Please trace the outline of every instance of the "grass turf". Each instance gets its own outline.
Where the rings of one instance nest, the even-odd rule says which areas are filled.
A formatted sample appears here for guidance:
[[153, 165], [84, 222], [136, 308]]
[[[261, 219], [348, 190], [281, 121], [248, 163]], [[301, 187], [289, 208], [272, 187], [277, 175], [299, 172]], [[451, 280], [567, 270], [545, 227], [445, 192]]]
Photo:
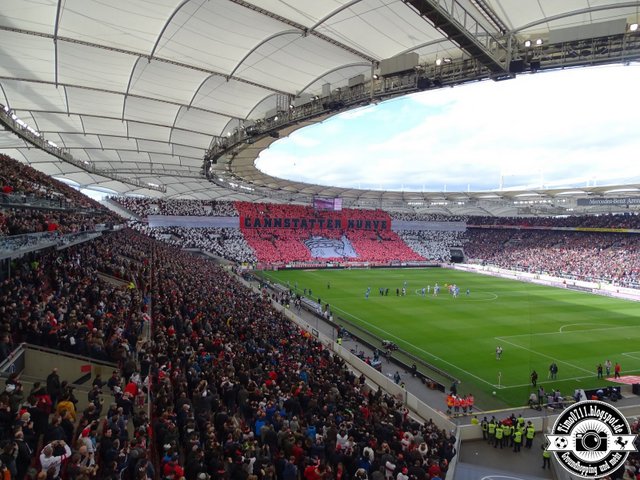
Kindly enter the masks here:
[[[306, 288], [313, 291], [312, 299], [331, 304], [335, 322], [340, 316], [382, 338], [394, 341], [403, 349], [448, 372], [460, 380], [459, 393], [474, 393], [480, 405], [488, 408], [525, 405], [531, 391], [530, 372], [535, 369], [539, 375], [538, 385], [543, 384], [546, 391], [559, 388], [563, 395], [571, 395], [577, 387], [586, 389], [609, 385], [609, 381], [597, 379], [596, 366], [608, 359], [621, 364], [623, 374], [640, 374], [640, 309], [638, 303], [556, 288], [445, 269], [422, 269], [316, 270], [288, 270], [264, 273], [268, 278], [291, 287], [297, 286], [300, 293]], [[440, 296], [420, 295], [420, 288], [437, 283], [441, 286]], [[460, 289], [459, 298], [453, 298], [443, 286], [456, 283]], [[558, 367], [558, 380], [548, 380], [549, 366], [554, 360]], [[401, 288], [407, 281], [407, 296], [396, 296], [396, 288]], [[495, 351], [498, 345], [503, 348], [502, 358], [497, 361]], [[389, 288], [389, 296], [379, 296], [379, 287]], [[365, 299], [366, 287], [372, 287], [369, 298]]]

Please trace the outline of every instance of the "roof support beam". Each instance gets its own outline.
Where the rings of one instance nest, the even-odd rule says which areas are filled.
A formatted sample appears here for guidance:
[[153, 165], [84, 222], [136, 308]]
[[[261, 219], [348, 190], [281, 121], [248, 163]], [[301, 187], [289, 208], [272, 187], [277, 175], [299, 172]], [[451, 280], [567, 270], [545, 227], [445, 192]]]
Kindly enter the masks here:
[[[72, 165], [89, 174], [103, 176], [123, 183], [145, 188], [149, 188], [166, 193], [166, 187], [162, 186], [154, 187], [144, 184], [136, 179], [113, 173], [104, 172], [92, 165], [76, 159], [69, 153], [59, 148], [52, 145], [41, 136], [36, 136], [15, 122], [4, 110], [0, 110], [0, 122], [6, 129], [11, 131], [17, 136], [26, 142], [43, 151], [64, 162]], [[64, 144], [62, 137], [60, 137], [63, 144]]]
[[0, 84], [0, 90], [1, 90], [5, 100], [5, 102], [4, 106], [5, 106], [10, 110], [11, 110], [11, 106], [9, 100], [3, 87], [1, 83]]
[[308, 33], [312, 33], [318, 27], [334, 16], [345, 10], [358, 3], [363, 0], [351, 0], [345, 4], [335, 9], [326, 15], [316, 22], [313, 26], [309, 28]]
[[[151, 52], [148, 58], [149, 62], [154, 58], [155, 52], [166, 30], [173, 20], [174, 18], [184, 6], [193, 0], [183, 0], [174, 10], [165, 23], [158, 36], [155, 42]], [[200, 5], [202, 6], [203, 1]]]
[[58, 47], [57, 43], [61, 12], [62, 10], [62, 0], [57, 1], [56, 15], [54, 27], [53, 41], [54, 43], [54, 69], [55, 83], [57, 87], [58, 81], [58, 72], [59, 68], [58, 55]]
[[329, 70], [323, 73], [314, 79], [306, 85], [299, 91], [299, 95], [303, 93], [312, 85], [326, 76], [337, 71], [347, 68], [361, 66], [370, 68], [372, 63], [368, 62], [356, 62], [353, 63], [342, 65]]
[[[65, 95], [66, 110], [67, 116], [70, 116], [70, 108], [67, 90], [67, 86], [65, 85], [63, 85], [64, 97]], [[58, 84], [55, 84], [56, 88], [58, 87]]]
[[249, 112], [245, 118], [244, 120], [249, 120], [249, 118], [254, 111], [267, 99], [277, 95], [278, 94], [269, 94], [263, 98], [258, 102], [256, 104]]
[[494, 33], [488, 30], [457, 0], [402, 0], [407, 4], [414, 8], [422, 17], [428, 20], [450, 40], [454, 42], [493, 73], [498, 74], [508, 73], [508, 65], [510, 57], [510, 53], [507, 48]]
[[126, 104], [130, 89], [134, 73], [135, 73], [138, 64], [142, 57], [139, 57], [134, 64], [131, 70], [128, 81], [126, 91], [124, 95], [122, 112], [122, 116], [121, 120], [124, 121], [125, 119]]
[[[142, 53], [120, 48], [112, 47], [66, 37], [57, 36], [57, 41], [65, 42], [109, 51], [139, 57], [150, 59], [149, 55]], [[157, 61], [217, 76], [227, 79], [228, 75], [223, 73], [177, 61], [155, 56], [152, 58]], [[53, 35], [46, 33], [33, 31], [12, 27], [0, 25], [0, 31], [5, 31], [45, 38], [53, 39]], [[233, 77], [233, 79], [243, 83], [285, 95], [291, 94], [291, 92], [287, 92], [249, 80], [237, 77]]]
[[258, 49], [263, 45], [275, 38], [286, 35], [293, 35], [291, 34], [299, 35], [302, 33], [296, 29], [290, 29], [273, 34], [262, 40], [248, 51], [243, 57], [236, 65], [230, 73], [228, 78], [232, 78], [235, 73], [240, 66]]
[[416, 45], [406, 49], [396, 54], [397, 56], [412, 52], [420, 49], [423, 48], [450, 41], [447, 39], [436, 39], [438, 40], [433, 40]]
[[[202, 169], [198, 166], [193, 173], [186, 174], [183, 172], [175, 170], [159, 169], [153, 169], [149, 168], [143, 169], [105, 169], [104, 171], [122, 174], [143, 176], [144, 175], [160, 177], [170, 177], [189, 178], [201, 180], [205, 178], [198, 172]], [[172, 185], [172, 183], [164, 183], [168, 186]], [[181, 182], [174, 182], [180, 185]]]
[[[66, 88], [74, 88], [100, 92], [124, 96], [125, 94], [121, 92], [105, 89], [65, 83], [58, 84], [65, 87], [65, 98], [66, 96]], [[129, 97], [153, 101], [176, 106], [181, 107], [186, 105], [173, 101], [134, 94], [128, 94]], [[22, 78], [16, 78], [12, 77], [0, 76], [0, 81], [5, 80], [53, 85], [53, 82], [42, 80]], [[241, 118], [230, 114], [204, 109], [200, 107], [190, 107], [196, 110], [205, 112], [233, 119], [242, 120]], [[67, 114], [70, 114], [69, 104], [67, 98]], [[123, 121], [123, 118], [118, 118], [118, 120]], [[57, 114], [61, 112], [53, 112]]]
[[303, 33], [312, 35], [340, 48], [364, 59], [371, 62], [380, 60], [375, 58], [374, 58], [367, 54], [325, 35], [307, 28], [305, 26], [250, 3], [243, 0], [228, 0], [232, 2], [271, 18], [273, 18], [281, 22], [289, 25], [299, 30]]
[[[70, 115], [76, 115], [81, 116], [101, 119], [123, 121], [118, 117], [113, 117], [101, 115], [95, 115], [84, 113], [80, 113], [70, 112]], [[17, 113], [21, 111], [32, 113], [57, 114], [59, 115], [64, 113], [57, 111], [28, 109], [27, 109], [16, 109]], [[167, 128], [172, 128], [168, 125], [158, 124], [157, 123], [140, 121], [136, 120], [131, 122], [135, 123], [145, 125]], [[178, 127], [174, 127], [175, 130], [179, 130], [191, 133], [196, 133], [209, 136], [212, 135], [208, 132], [197, 131]], [[79, 133], [77, 132], [59, 132], [62, 133]], [[106, 135], [109, 136], [116, 136], [120, 137], [120, 135]], [[129, 121], [124, 121], [128, 125]], [[124, 138], [129, 138], [129, 136], [125, 136]], [[91, 132], [95, 134], [99, 133]]]
[[[145, 141], [155, 141], [161, 143], [167, 143], [149, 139], [136, 137], [127, 137], [120, 135], [107, 135], [91, 133], [89, 135], [97, 137], [101, 147], [99, 150], [107, 151], [130, 152], [135, 152], [140, 153], [139, 150], [133, 150], [129, 148], [111, 147], [107, 148], [103, 148], [101, 136], [108, 138], [115, 138], [138, 141], [140, 140]], [[70, 132], [48, 131], [39, 131], [44, 134], [50, 133], [64, 135], [81, 135], [81, 132]], [[65, 146], [66, 149], [70, 150], [98, 150], [97, 148], [84, 146], [71, 146], [69, 147]], [[173, 143], [170, 145], [192, 148], [199, 150], [205, 151], [205, 149], [201, 147], [197, 147], [180, 143]], [[177, 157], [182, 156], [186, 158], [191, 158], [201, 160], [201, 157], [195, 157], [187, 155], [171, 155]], [[162, 152], [149, 152], [152, 153], [156, 153], [160, 155], [170, 155]]]
[[640, 9], [640, 1], [636, 1], [634, 2], [627, 2], [614, 4], [600, 5], [572, 11], [552, 16], [546, 17], [524, 25], [512, 30], [507, 33], [515, 34], [533, 27], [565, 18], [573, 16], [586, 14], [601, 11], [618, 9], [623, 8], [633, 8]]
[[[83, 132], [83, 135], [87, 135], [86, 131], [82, 117], [82, 115], [79, 115], [79, 121], [80, 121]], [[42, 131], [39, 128], [37, 129], [40, 131]], [[35, 122], [35, 119], [34, 120]]]

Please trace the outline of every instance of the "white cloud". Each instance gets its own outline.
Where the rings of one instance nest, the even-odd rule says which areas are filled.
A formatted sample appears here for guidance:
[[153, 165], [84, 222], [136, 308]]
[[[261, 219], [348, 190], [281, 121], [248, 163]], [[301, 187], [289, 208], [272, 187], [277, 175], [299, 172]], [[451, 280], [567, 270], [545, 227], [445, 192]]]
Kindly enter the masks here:
[[375, 112], [375, 105], [370, 105], [361, 107], [350, 110], [338, 116], [342, 119], [346, 120], [350, 120], [362, 117]]
[[[640, 177], [640, 167], [636, 161], [640, 145], [636, 92], [640, 79], [640, 65], [590, 68], [559, 72], [520, 76], [514, 80], [496, 83], [489, 81], [425, 92], [391, 102], [347, 112], [323, 124], [296, 132], [290, 139], [278, 142], [260, 156], [258, 167], [275, 176], [328, 185], [369, 188], [442, 190], [446, 184], [448, 189], [477, 190], [497, 188], [502, 175], [506, 186], [544, 183], [548, 185], [583, 185], [596, 179], [599, 184], [625, 182]], [[351, 128], [356, 138], [371, 129], [373, 136], [356, 145], [343, 141], [337, 144], [333, 138]], [[408, 126], [402, 119], [409, 117], [418, 119]]]
[[319, 140], [314, 138], [307, 132], [303, 130], [297, 131], [288, 137], [291, 142], [296, 146], [304, 148], [311, 148], [316, 147], [320, 144]]

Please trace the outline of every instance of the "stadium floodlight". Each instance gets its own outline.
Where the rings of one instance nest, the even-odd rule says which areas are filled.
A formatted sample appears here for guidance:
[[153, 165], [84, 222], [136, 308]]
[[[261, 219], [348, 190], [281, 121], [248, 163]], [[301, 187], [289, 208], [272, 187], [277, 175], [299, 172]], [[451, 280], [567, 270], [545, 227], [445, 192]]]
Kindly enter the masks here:
[[634, 32], [638, 30], [638, 23], [633, 23], [629, 25], [629, 31]]
[[539, 39], [536, 39], [535, 43], [538, 47], [539, 46], [543, 44], [543, 40], [541, 38], [537, 38]]
[[437, 58], [435, 63], [436, 63], [437, 66], [440, 66], [442, 64], [442, 60], [441, 58]]
[[524, 46], [527, 48], [530, 48], [532, 44], [531, 40], [527, 40], [524, 42]]
[[373, 74], [373, 79], [376, 80], [378, 80], [380, 78], [378, 74], [376, 73]]

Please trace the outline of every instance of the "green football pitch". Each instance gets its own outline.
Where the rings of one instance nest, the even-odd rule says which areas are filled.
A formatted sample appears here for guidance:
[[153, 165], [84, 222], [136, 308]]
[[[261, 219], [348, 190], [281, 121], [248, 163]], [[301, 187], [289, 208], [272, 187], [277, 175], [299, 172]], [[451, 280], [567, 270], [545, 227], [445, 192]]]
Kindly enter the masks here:
[[[588, 389], [613, 384], [596, 376], [597, 365], [608, 360], [621, 363], [622, 375], [640, 375], [640, 304], [591, 294], [446, 269], [421, 269], [293, 270], [264, 273], [271, 280], [298, 290], [311, 289], [313, 299], [330, 304], [336, 324], [342, 318], [382, 338], [393, 341], [402, 349], [445, 371], [461, 381], [458, 393], [474, 393], [481, 407], [491, 408], [525, 405], [531, 391], [530, 374], [535, 369], [546, 391], [558, 388], [563, 395], [572, 395], [576, 388]], [[444, 284], [456, 284], [461, 293], [454, 299]], [[557, 380], [549, 379], [549, 366], [554, 361], [558, 367]], [[406, 296], [396, 296], [396, 288], [401, 289], [406, 281]], [[433, 296], [433, 287], [437, 282], [441, 287], [439, 296]], [[389, 288], [389, 296], [380, 296], [379, 287]], [[431, 286], [431, 293], [422, 297], [421, 288]], [[499, 345], [503, 350], [501, 359], [496, 359], [496, 349]], [[371, 290], [368, 300], [364, 294], [369, 286]]]

